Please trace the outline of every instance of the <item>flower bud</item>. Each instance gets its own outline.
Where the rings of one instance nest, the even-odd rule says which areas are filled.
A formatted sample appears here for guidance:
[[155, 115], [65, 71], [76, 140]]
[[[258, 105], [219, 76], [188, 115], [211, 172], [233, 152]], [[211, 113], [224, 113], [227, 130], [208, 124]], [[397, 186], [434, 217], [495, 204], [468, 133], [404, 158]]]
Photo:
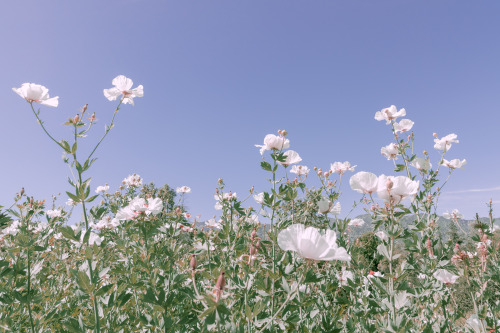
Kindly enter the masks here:
[[386, 184], [386, 186], [387, 190], [391, 190], [393, 186], [394, 185], [392, 180], [391, 179], [387, 179]]
[[285, 137], [287, 136], [288, 132], [285, 130], [284, 129], [281, 133], [282, 136]]
[[190, 266], [193, 271], [196, 270], [197, 264], [196, 258], [194, 254], [192, 254], [190, 262]]
[[23, 186], [20, 192], [20, 196], [23, 196], [25, 192], [24, 188]]
[[75, 124], [75, 125], [79, 123], [79, 116], [77, 113], [73, 119], [73, 124]]
[[438, 137], [436, 131], [435, 133], [434, 131], [433, 136], [437, 138]]

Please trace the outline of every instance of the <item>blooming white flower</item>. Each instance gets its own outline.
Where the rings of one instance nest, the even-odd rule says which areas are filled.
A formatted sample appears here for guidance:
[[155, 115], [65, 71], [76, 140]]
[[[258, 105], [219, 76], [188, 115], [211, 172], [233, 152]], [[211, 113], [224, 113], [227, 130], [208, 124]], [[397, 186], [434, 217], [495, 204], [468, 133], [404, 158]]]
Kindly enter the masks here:
[[432, 168], [432, 164], [426, 159], [422, 158], [415, 158], [411, 163], [411, 165], [419, 170], [428, 170]]
[[163, 203], [161, 199], [159, 198], [149, 198], [147, 199], [147, 203], [146, 214], [148, 215], [152, 214], [153, 215], [157, 215], [162, 212], [163, 207]]
[[341, 206], [339, 202], [338, 201], [335, 205], [329, 200], [325, 197], [322, 197], [318, 202], [318, 213], [321, 214], [325, 214], [330, 213], [334, 215], [339, 215], [341, 211]]
[[437, 138], [433, 140], [435, 143], [434, 148], [438, 150], [444, 150], [448, 151], [451, 147], [453, 142], [454, 143], [459, 143], [459, 140], [455, 140], [457, 139], [457, 135], [452, 133], [440, 139]]
[[132, 80], [122, 75], [119, 75], [113, 79], [112, 84], [115, 86], [112, 88], [103, 90], [105, 96], [108, 100], [112, 101], [116, 100], [118, 96], [123, 95], [122, 100], [123, 104], [129, 103], [132, 105], [134, 105], [133, 97], [143, 97], [143, 86], [139, 85], [137, 88], [131, 89], [133, 84]]
[[176, 193], [189, 193], [191, 192], [191, 188], [187, 186], [181, 186], [176, 189]]
[[90, 224], [91, 228], [98, 230], [107, 229], [113, 229], [119, 225], [120, 224], [119, 219], [115, 218], [111, 218], [110, 216], [105, 216], [96, 224], [92, 223]]
[[280, 150], [289, 148], [290, 144], [289, 145], [289, 140], [282, 136], [278, 136], [271, 134], [269, 134], [265, 136], [264, 141], [264, 145], [255, 145], [256, 147], [260, 147], [260, 154], [263, 155], [263, 153], [267, 150]]
[[298, 165], [293, 165], [290, 171], [290, 172], [298, 175], [299, 176], [305, 176], [309, 173], [310, 169], [306, 166]]
[[9, 235], [9, 234], [14, 236], [19, 232], [19, 228], [21, 225], [21, 224], [18, 220], [14, 220], [8, 227], [4, 228], [1, 232], [2, 236], [0, 238], [2, 238], [7, 235]]
[[454, 220], [459, 219], [463, 219], [464, 216], [457, 210], [459, 209], [455, 209], [450, 213], [447, 212], [443, 213], [443, 217], [447, 219], [452, 219]]
[[425, 280], [427, 276], [428, 275], [422, 274], [424, 273], [419, 273], [417, 277], [422, 280]]
[[395, 143], [391, 143], [391, 144], [381, 148], [381, 154], [385, 156], [388, 160], [392, 159], [396, 160], [398, 158], [397, 155], [399, 154], [397, 145]]
[[260, 222], [257, 215], [253, 214], [252, 215], [246, 218], [245, 221], [250, 224], [259, 224]]
[[454, 159], [450, 161], [443, 159], [443, 163], [442, 164], [451, 169], [456, 169], [461, 168], [467, 163], [465, 159], [464, 158], [461, 162], [459, 159]]
[[222, 220], [216, 221], [215, 218], [213, 218], [206, 221], [205, 222], [205, 226], [211, 228], [222, 229], [222, 223], [221, 225]]
[[253, 195], [254, 200], [258, 203], [260, 204], [264, 204], [264, 192], [263, 192]]
[[61, 217], [62, 215], [62, 214], [61, 210], [57, 210], [57, 209], [55, 210], [49, 210], [46, 212], [47, 216], [49, 216], [51, 218]]
[[396, 133], [401, 132], [410, 131], [414, 124], [414, 122], [408, 119], [403, 119], [398, 123], [394, 123], [394, 129]]
[[348, 224], [349, 226], [358, 227], [362, 226], [366, 223], [365, 222], [364, 220], [359, 218], [354, 218], [356, 219], [352, 219]]
[[397, 177], [381, 175], [378, 179], [378, 186], [377, 193], [380, 199], [394, 204], [398, 204], [404, 199], [411, 196], [415, 196], [418, 191], [419, 187], [419, 181], [414, 181], [407, 177], [403, 176], [397, 176]]
[[78, 203], [74, 201], [74, 200], [70, 198], [66, 201], [66, 205], [71, 206], [76, 206], [77, 204]]
[[460, 277], [451, 273], [444, 269], [439, 269], [435, 271], [433, 275], [436, 279], [448, 285], [448, 284], [452, 284], [456, 282], [456, 280]]
[[384, 276], [381, 272], [377, 271], [378, 272], [370, 271], [368, 275], [366, 276], [369, 278], [380, 277], [384, 277]]
[[40, 222], [34, 227], [33, 232], [35, 233], [39, 233], [49, 228], [49, 224], [45, 222]]
[[298, 163], [298, 162], [302, 161], [302, 159], [297, 152], [296, 152], [292, 150], [289, 150], [285, 152], [284, 155], [286, 158], [284, 162], [277, 162], [285, 166], [289, 166], [289, 165]]
[[43, 105], [54, 107], [58, 106], [58, 97], [49, 98], [48, 89], [44, 86], [32, 83], [23, 83], [20, 88], [13, 88], [11, 89], [20, 96], [28, 101], [29, 103], [36, 102]]
[[116, 218], [119, 220], [131, 220], [135, 218], [136, 218], [136, 214], [132, 208], [133, 207], [128, 206], [121, 208], [116, 214]]
[[350, 162], [346, 161], [344, 162], [335, 162], [331, 164], [331, 169], [330, 169], [332, 173], [338, 173], [342, 175], [343, 174], [348, 171], [354, 171], [354, 170], [356, 166], [351, 166]]
[[316, 260], [323, 260], [328, 261], [335, 260], [350, 261], [351, 257], [344, 248], [338, 246], [336, 242], [336, 235], [335, 231], [327, 229], [323, 235], [314, 227], [306, 227], [301, 224], [294, 224], [279, 232], [278, 237], [278, 244], [283, 251], [294, 251], [304, 258]]
[[381, 111], [376, 112], [375, 117], [375, 119], [379, 121], [386, 120], [386, 124], [390, 124], [392, 120], [394, 120], [398, 118], [399, 117], [406, 116], [406, 112], [404, 108], [403, 108], [398, 111], [397, 110], [396, 106], [392, 105], [390, 107], [382, 109]]
[[138, 187], [142, 185], [143, 184], [143, 180], [142, 179], [139, 175], [136, 174], [130, 175], [121, 182], [128, 187]]
[[348, 284], [347, 280], [353, 280], [354, 278], [354, 274], [350, 271], [345, 269], [345, 267], [342, 267], [342, 270], [340, 274], [338, 272], [336, 275], [340, 283], [340, 286], [344, 286]]
[[479, 333], [483, 332], [483, 326], [479, 318], [474, 314], [467, 319], [466, 323], [469, 327], [473, 329], [474, 333]]
[[104, 193], [108, 191], [109, 190], [109, 186], [107, 184], [104, 186], [98, 186], [96, 190], [95, 189], [95, 193]]
[[361, 171], [357, 173], [351, 177], [349, 182], [352, 189], [358, 192], [363, 193], [373, 193], [377, 191], [378, 185], [378, 178], [375, 174], [368, 172]]
[[383, 231], [379, 231], [374, 234], [381, 240], [384, 241], [388, 241], [388, 235]]

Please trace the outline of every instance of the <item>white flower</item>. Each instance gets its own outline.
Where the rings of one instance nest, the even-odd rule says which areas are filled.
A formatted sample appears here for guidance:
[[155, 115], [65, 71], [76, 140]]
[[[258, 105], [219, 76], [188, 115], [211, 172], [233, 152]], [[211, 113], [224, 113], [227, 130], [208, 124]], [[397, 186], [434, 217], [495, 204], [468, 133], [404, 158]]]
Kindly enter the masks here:
[[296, 152], [292, 150], [289, 150], [285, 152], [284, 155], [286, 158], [284, 162], [277, 162], [279, 163], [286, 166], [293, 164], [295, 164], [301, 161], [302, 161], [302, 159], [297, 152]]
[[419, 187], [419, 181], [413, 181], [409, 178], [404, 176], [397, 176], [397, 177], [381, 175], [378, 179], [378, 186], [377, 193], [380, 199], [394, 204], [398, 204], [404, 199], [411, 196], [415, 196], [418, 191]]
[[419, 273], [417, 277], [422, 280], [425, 280], [427, 276], [425, 274], [421, 273]]
[[116, 213], [116, 218], [119, 220], [131, 220], [135, 218], [136, 216], [136, 214], [133, 209], [129, 206], [122, 208]]
[[435, 143], [434, 148], [438, 150], [444, 150], [448, 151], [451, 147], [453, 142], [454, 143], [459, 143], [459, 140], [455, 140], [457, 139], [457, 135], [455, 134], [450, 134], [440, 139], [437, 138], [433, 140]]
[[39, 233], [49, 228], [49, 224], [45, 222], [41, 222], [36, 225], [36, 226], [33, 230], [34, 233]]
[[246, 218], [245, 221], [250, 224], [259, 224], [260, 222], [257, 215], [253, 214], [252, 215]]
[[385, 156], [388, 160], [392, 159], [396, 160], [398, 158], [397, 155], [399, 154], [397, 145], [395, 143], [391, 143], [391, 144], [381, 148], [381, 154]]
[[351, 177], [349, 182], [352, 189], [358, 192], [363, 193], [373, 193], [377, 191], [378, 185], [378, 178], [375, 174], [368, 172], [361, 171], [357, 173]]
[[447, 212], [443, 213], [443, 217], [447, 219], [451, 219], [455, 220], [458, 219], [462, 219], [464, 216], [457, 210], [459, 209], [455, 209], [450, 213]]
[[263, 155], [263, 153], [267, 150], [280, 150], [289, 148], [289, 140], [282, 136], [277, 136], [272, 134], [268, 134], [264, 139], [264, 145], [255, 145], [256, 147], [260, 147], [260, 154]]
[[107, 184], [104, 186], [98, 186], [96, 190], [95, 189], [95, 193], [104, 193], [108, 191], [109, 190], [109, 186]]
[[441, 163], [451, 169], [456, 169], [461, 168], [466, 164], [466, 160], [464, 158], [461, 162], [459, 159], [454, 159], [450, 161], [443, 159], [443, 163]]
[[416, 158], [412, 161], [411, 165], [419, 170], [428, 170], [432, 168], [432, 164], [426, 159], [422, 158]]
[[21, 224], [18, 220], [14, 220], [11, 224], [11, 225], [5, 228], [1, 231], [2, 235], [2, 236], [9, 235], [9, 234], [14, 236], [19, 232], [19, 228], [21, 225]]
[[278, 236], [278, 244], [283, 251], [294, 251], [304, 258], [308, 259], [329, 261], [334, 260], [350, 261], [351, 257], [344, 248], [338, 246], [336, 242], [336, 235], [335, 231], [329, 229], [325, 231], [324, 235], [320, 234], [319, 230], [313, 227], [306, 227], [300, 224], [294, 224], [283, 230], [281, 230]]
[[137, 187], [141, 186], [143, 182], [142, 178], [138, 175], [136, 174], [132, 174], [134, 175], [130, 175], [121, 182], [128, 187]]
[[433, 275], [436, 279], [448, 285], [448, 284], [452, 284], [460, 277], [451, 273], [444, 269], [438, 269]]
[[366, 223], [365, 222], [364, 220], [359, 218], [354, 218], [356, 219], [352, 219], [348, 224], [349, 226], [358, 227], [362, 226]]
[[73, 199], [69, 198], [66, 203], [66, 205], [71, 206], [76, 206], [77, 204]]
[[342, 270], [340, 274], [338, 272], [336, 275], [340, 283], [340, 286], [344, 286], [347, 285], [347, 280], [353, 280], [354, 278], [354, 276], [352, 272], [348, 270], [345, 269], [345, 267], [342, 267]]
[[258, 203], [260, 204], [264, 204], [264, 192], [263, 192], [253, 195], [254, 200]]
[[116, 100], [118, 96], [123, 95], [122, 100], [123, 104], [129, 103], [134, 105], [133, 97], [143, 97], [143, 86], [139, 85], [137, 88], [131, 89], [133, 84], [132, 80], [122, 75], [120, 75], [113, 79], [112, 83], [115, 87], [108, 89], [103, 90], [105, 96], [108, 100], [112, 101]]
[[162, 212], [163, 207], [163, 203], [161, 199], [159, 198], [149, 198], [147, 199], [147, 203], [146, 214], [148, 215], [152, 214], [153, 215], [157, 215]]
[[354, 171], [354, 170], [356, 166], [351, 166], [350, 162], [346, 161], [344, 162], [335, 162], [332, 164], [331, 165], [331, 169], [330, 169], [332, 173], [338, 173], [342, 175], [343, 174], [347, 171]]
[[392, 105], [390, 107], [383, 109], [380, 111], [376, 112], [375, 117], [375, 119], [379, 121], [386, 120], [386, 124], [390, 124], [392, 120], [394, 120], [399, 117], [406, 116], [406, 112], [404, 108], [403, 108], [398, 111], [397, 110], [396, 106]]
[[310, 169], [306, 166], [298, 165], [293, 165], [290, 171], [290, 172], [298, 175], [299, 176], [305, 176], [309, 173]]
[[473, 314], [467, 319], [466, 324], [470, 326], [474, 331], [474, 333], [478, 333], [483, 332], [482, 326], [481, 322], [475, 314]]
[[370, 271], [370, 273], [366, 276], [369, 278], [380, 277], [384, 277], [384, 276], [381, 272], [377, 271], [377, 272]]
[[396, 133], [401, 132], [409, 131], [413, 126], [414, 124], [414, 122], [408, 119], [403, 119], [398, 123], [394, 123], [394, 129]]
[[321, 214], [325, 214], [330, 213], [334, 215], [339, 215], [341, 211], [341, 206], [339, 202], [338, 201], [335, 205], [325, 197], [322, 197], [318, 202], [318, 213]]
[[176, 193], [189, 193], [191, 192], [191, 188], [187, 186], [181, 186], [176, 189]]
[[23, 83], [20, 88], [13, 88], [11, 89], [20, 96], [28, 101], [29, 103], [36, 102], [43, 105], [54, 107], [58, 106], [58, 97], [49, 98], [48, 89], [44, 86], [32, 83]]
[[62, 213], [61, 215], [61, 210], [49, 210], [45, 213], [51, 218], [61, 217]]
[[221, 225], [222, 220], [216, 221], [215, 218], [212, 218], [205, 222], [205, 226], [211, 228], [222, 229], [222, 223]]
[[388, 239], [388, 235], [383, 231], [379, 231], [374, 234], [379, 238], [379, 239], [383, 241], [387, 241]]

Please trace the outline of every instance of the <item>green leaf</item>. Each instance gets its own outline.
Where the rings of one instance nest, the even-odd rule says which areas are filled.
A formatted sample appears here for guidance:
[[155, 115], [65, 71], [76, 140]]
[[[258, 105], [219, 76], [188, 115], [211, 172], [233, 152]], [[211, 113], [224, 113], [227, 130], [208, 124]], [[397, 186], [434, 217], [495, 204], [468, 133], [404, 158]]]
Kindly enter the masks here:
[[272, 171], [272, 167], [271, 166], [268, 162], [264, 161], [262, 161], [261, 164], [261, 168], [266, 171]]
[[77, 283], [81, 289], [89, 294], [91, 294], [93, 289], [93, 286], [92, 286], [89, 278], [85, 272], [81, 271], [80, 270], [77, 274], [76, 279]]
[[67, 226], [62, 226], [60, 229], [60, 231], [64, 237], [65, 237], [72, 240], [78, 240], [75, 235], [74, 232], [74, 231], [71, 227]]
[[114, 285], [112, 284], [108, 284], [110, 285], [106, 285], [102, 287], [96, 292], [96, 296], [101, 296], [108, 292], [108, 291], [114, 287]]

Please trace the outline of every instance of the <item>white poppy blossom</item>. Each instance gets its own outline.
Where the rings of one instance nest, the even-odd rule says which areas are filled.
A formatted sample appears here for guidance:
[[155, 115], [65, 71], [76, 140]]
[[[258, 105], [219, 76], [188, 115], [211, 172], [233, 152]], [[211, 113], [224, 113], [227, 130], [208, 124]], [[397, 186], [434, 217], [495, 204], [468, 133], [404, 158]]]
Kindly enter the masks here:
[[278, 244], [283, 251], [292, 251], [296, 252], [302, 257], [308, 259], [329, 261], [334, 260], [350, 261], [351, 257], [344, 248], [338, 246], [336, 242], [336, 235], [335, 231], [327, 229], [324, 234], [321, 234], [318, 229], [311, 227], [307, 227], [301, 224], [294, 224], [279, 232], [278, 237]]
[[432, 164], [426, 159], [422, 158], [415, 158], [411, 163], [411, 165], [419, 170], [428, 170], [432, 168]]
[[49, 216], [51, 218], [61, 217], [62, 215], [62, 214], [61, 210], [57, 210], [57, 209], [55, 210], [49, 210], [46, 212], [47, 216]]
[[403, 119], [398, 123], [394, 123], [394, 129], [396, 133], [401, 132], [405, 132], [411, 130], [414, 124], [414, 122], [408, 119]]
[[44, 86], [32, 83], [23, 83], [20, 88], [13, 88], [11, 89], [20, 96], [25, 99], [30, 103], [35, 102], [44, 105], [54, 107], [58, 106], [58, 97], [49, 98], [48, 89]]
[[442, 164], [451, 169], [457, 169], [461, 168], [467, 163], [465, 158], [461, 161], [460, 159], [454, 159], [450, 161], [443, 159], [443, 163]]
[[138, 187], [142, 185], [143, 184], [143, 180], [142, 179], [139, 175], [136, 174], [130, 175], [121, 182], [128, 187]]
[[116, 100], [118, 96], [123, 95], [122, 100], [123, 104], [129, 103], [132, 105], [134, 105], [133, 97], [143, 97], [143, 87], [144, 86], [140, 85], [136, 88], [132, 89], [133, 81], [130, 79], [122, 75], [119, 75], [113, 79], [112, 84], [115, 86], [112, 88], [103, 90], [105, 96], [108, 100], [112, 101]]
[[388, 235], [383, 231], [379, 231], [374, 234], [381, 240], [384, 241], [388, 241]]
[[331, 201], [324, 197], [322, 197], [318, 202], [318, 213], [321, 214], [326, 214], [330, 213], [334, 215], [339, 215], [341, 211], [341, 205], [338, 201], [335, 205]]
[[415, 196], [417, 194], [419, 187], [419, 181], [414, 181], [407, 177], [403, 176], [397, 176], [397, 177], [381, 175], [378, 179], [378, 186], [377, 193], [380, 199], [384, 200], [384, 201], [396, 204], [400, 203], [404, 199], [411, 196]]
[[205, 227], [220, 229], [222, 229], [222, 223], [221, 225], [222, 220], [217, 221], [215, 218], [213, 218], [206, 221], [205, 222]]
[[98, 186], [96, 190], [95, 189], [95, 193], [104, 193], [108, 191], [109, 190], [109, 186], [107, 184], [104, 186]]
[[365, 222], [364, 220], [359, 218], [354, 218], [356, 219], [352, 219], [348, 224], [349, 226], [358, 227], [362, 226], [366, 223]]
[[263, 192], [253, 195], [254, 200], [258, 203], [260, 204], [264, 204], [264, 192]]
[[355, 191], [362, 193], [373, 193], [377, 191], [378, 185], [378, 178], [375, 174], [368, 172], [361, 171], [352, 176], [349, 181], [351, 188]]
[[398, 118], [399, 117], [406, 116], [406, 112], [404, 108], [403, 108], [398, 111], [397, 110], [396, 106], [392, 105], [390, 107], [382, 109], [381, 111], [376, 112], [375, 117], [375, 119], [379, 121], [386, 120], [386, 124], [390, 124], [392, 120], [394, 120]]
[[451, 273], [444, 269], [438, 269], [433, 275], [435, 279], [436, 279], [448, 285], [448, 284], [452, 284], [456, 282], [456, 280], [460, 277]]
[[390, 144], [381, 148], [381, 154], [385, 156], [388, 160], [392, 159], [396, 160], [398, 158], [397, 156], [399, 153], [397, 145], [394, 143], [390, 143]]
[[286, 166], [293, 164], [299, 163], [302, 159], [298, 153], [292, 150], [289, 150], [285, 152], [284, 155], [286, 158], [284, 162], [277, 162], [279, 163]]
[[447, 219], [451, 219], [455, 220], [458, 219], [462, 219], [464, 216], [457, 210], [459, 209], [455, 209], [450, 213], [447, 212], [443, 213], [443, 217]]
[[269, 134], [265, 136], [264, 141], [264, 145], [255, 145], [255, 147], [260, 147], [260, 154], [263, 155], [263, 153], [267, 150], [280, 150], [289, 148], [290, 144], [289, 145], [289, 140], [282, 136], [278, 136], [271, 134]]
[[344, 162], [335, 162], [331, 164], [331, 172], [336, 173], [343, 174], [348, 171], [354, 171], [354, 170], [356, 166], [351, 166], [350, 162], [346, 161]]
[[298, 175], [299, 176], [306, 176], [310, 171], [310, 170], [307, 166], [297, 165], [293, 165], [290, 171], [290, 172]]
[[181, 186], [176, 189], [176, 193], [189, 193], [191, 192], [191, 188], [187, 186]]
[[435, 143], [434, 148], [438, 150], [444, 150], [448, 151], [451, 147], [453, 142], [454, 143], [459, 143], [459, 140], [457, 140], [457, 135], [452, 133], [440, 139], [437, 138], [433, 140]]

